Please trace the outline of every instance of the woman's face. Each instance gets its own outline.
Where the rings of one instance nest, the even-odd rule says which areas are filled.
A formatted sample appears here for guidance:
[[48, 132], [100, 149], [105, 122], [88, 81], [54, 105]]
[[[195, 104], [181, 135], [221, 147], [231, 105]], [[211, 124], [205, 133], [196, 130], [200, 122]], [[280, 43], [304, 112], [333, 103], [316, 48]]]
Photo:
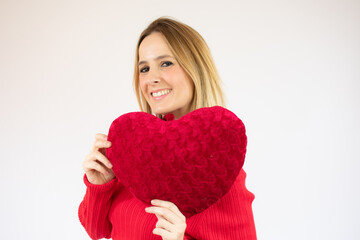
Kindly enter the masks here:
[[190, 104], [193, 97], [194, 86], [193, 82], [188, 75], [179, 64], [174, 57], [165, 40], [164, 36], [160, 33], [154, 32], [145, 38], [139, 46], [139, 80], [141, 91], [152, 110], [156, 114], [162, 114], [173, 113], [176, 120], [190, 111]]

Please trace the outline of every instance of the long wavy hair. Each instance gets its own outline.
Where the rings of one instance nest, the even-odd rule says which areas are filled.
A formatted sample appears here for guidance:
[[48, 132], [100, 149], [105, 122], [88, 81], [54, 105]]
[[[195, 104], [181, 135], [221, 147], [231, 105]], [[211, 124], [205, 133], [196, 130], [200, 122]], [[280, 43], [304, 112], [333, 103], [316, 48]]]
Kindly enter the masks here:
[[209, 49], [206, 43], [200, 34], [192, 28], [187, 25], [172, 19], [165, 17], [161, 17], [152, 22], [141, 34], [137, 43], [135, 59], [134, 79], [133, 83], [140, 110], [152, 114], [152, 111], [141, 91], [139, 81], [139, 69], [138, 65], [139, 59], [139, 48], [143, 40], [152, 33], [155, 32], [161, 33], [165, 38], [170, 49], [181, 66], [190, 77], [194, 84], [194, 93], [190, 111], [203, 107], [220, 106], [225, 107], [224, 97], [221, 85], [221, 81]]

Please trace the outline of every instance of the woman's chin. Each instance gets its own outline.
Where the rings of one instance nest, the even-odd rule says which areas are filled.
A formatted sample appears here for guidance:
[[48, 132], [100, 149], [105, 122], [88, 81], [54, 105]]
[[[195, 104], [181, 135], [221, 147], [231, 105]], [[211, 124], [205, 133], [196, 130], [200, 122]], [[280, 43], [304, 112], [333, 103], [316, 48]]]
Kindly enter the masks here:
[[161, 108], [163, 109], [159, 109], [153, 110], [153, 113], [157, 115], [165, 115], [172, 112], [171, 111], [170, 109]]

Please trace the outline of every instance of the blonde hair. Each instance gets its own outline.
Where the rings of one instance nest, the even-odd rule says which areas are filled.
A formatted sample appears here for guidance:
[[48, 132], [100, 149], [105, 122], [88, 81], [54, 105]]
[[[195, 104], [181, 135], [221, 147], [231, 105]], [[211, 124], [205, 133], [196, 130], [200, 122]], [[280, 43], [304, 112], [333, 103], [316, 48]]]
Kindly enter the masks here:
[[206, 43], [200, 34], [192, 28], [182, 23], [172, 19], [164, 17], [161, 17], [152, 22], [141, 34], [137, 43], [135, 59], [134, 80], [134, 86], [136, 95], [141, 111], [142, 111], [152, 114], [152, 111], [141, 91], [139, 81], [139, 69], [138, 65], [139, 59], [139, 47], [143, 40], [152, 33], [155, 32], [161, 33], [165, 38], [175, 58], [192, 80], [194, 84], [194, 93], [190, 111], [204, 107], [221, 106], [225, 106], [222, 88], [221, 87], [221, 81], [217, 71], [209, 49]]

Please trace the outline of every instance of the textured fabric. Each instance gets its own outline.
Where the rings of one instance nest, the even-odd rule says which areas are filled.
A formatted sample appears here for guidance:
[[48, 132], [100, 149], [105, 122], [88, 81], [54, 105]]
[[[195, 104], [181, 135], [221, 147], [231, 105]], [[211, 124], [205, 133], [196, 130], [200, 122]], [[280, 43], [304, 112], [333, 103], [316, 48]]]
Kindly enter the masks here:
[[244, 162], [247, 141], [244, 124], [234, 113], [220, 106], [196, 109], [173, 122], [173, 114], [166, 115], [164, 121], [150, 114], [143, 112], [133, 112], [125, 114], [114, 120], [109, 130], [108, 139], [113, 145], [105, 151], [113, 166], [113, 171], [121, 183], [125, 186], [139, 199], [150, 206], [151, 199], [160, 199], [169, 201], [174, 203], [186, 217], [202, 212], [217, 201], [229, 191]]
[[[141, 201], [134, 197], [129, 190], [121, 185], [116, 178], [113, 180], [103, 185], [94, 185], [90, 184], [84, 175], [84, 181], [87, 186], [87, 190], [83, 200], [79, 208], [79, 217], [80, 221], [89, 235], [92, 239], [111, 238], [114, 240], [161, 240], [161, 237], [153, 234], [152, 231], [155, 227], [157, 220], [156, 216], [145, 212], [146, 205]], [[186, 220], [187, 225], [185, 239], [208, 240], [256, 240], [256, 234], [253, 215], [251, 205], [255, 196], [245, 188], [245, 182], [246, 174], [242, 168], [231, 189], [220, 200], [204, 211], [191, 217]]]
[[[122, 239], [135, 240], [162, 240], [159, 236], [152, 234], [152, 231], [155, 227], [157, 220], [156, 215], [145, 213], [145, 207], [148, 205], [134, 195], [133, 190], [124, 185], [123, 180], [119, 180], [117, 171], [116, 178], [105, 184], [101, 185], [94, 185], [88, 182], [85, 174], [84, 179], [87, 189], [84, 198], [79, 207], [78, 213], [80, 221], [89, 235], [92, 239], [111, 238], [114, 240]], [[197, 213], [187, 217], [187, 225], [185, 239], [204, 239], [215, 240], [228, 239], [251, 240], [256, 239], [256, 234], [253, 215], [251, 205], [254, 199], [254, 195], [246, 189], [245, 184], [246, 175], [242, 167], [244, 159], [234, 158], [236, 168], [239, 164], [240, 173], [238, 170], [228, 189], [214, 202]], [[218, 140], [223, 141], [228, 141], [226, 137], [234, 133], [239, 139], [232, 140], [241, 146], [241, 154], [245, 157], [246, 142], [245, 129], [242, 122], [233, 113], [223, 108], [217, 107], [213, 107], [206, 110], [196, 111], [202, 115], [210, 113], [207, 118], [194, 118], [198, 121], [190, 121], [186, 124], [195, 124], [192, 129], [199, 127], [196, 122], [202, 121], [202, 124], [211, 126], [218, 125], [222, 127], [216, 127], [217, 131], [212, 132], [210, 127], [207, 132], [201, 132], [205, 138], [209, 135], [217, 136]], [[168, 122], [180, 122], [181, 118], [175, 121], [173, 114], [168, 114], [163, 119]], [[240, 130], [229, 133], [228, 130], [222, 131], [229, 125]], [[220, 159], [230, 164], [227, 160], [229, 156], [218, 154], [223, 157]], [[225, 114], [233, 114], [230, 119], [222, 116]], [[183, 142], [181, 148], [188, 147]], [[169, 148], [168, 153], [175, 150]], [[199, 155], [205, 152], [200, 150]], [[195, 197], [197, 192], [192, 192]], [[211, 155], [217, 155], [214, 151]], [[167, 127], [166, 131], [171, 131]], [[187, 129], [187, 134], [191, 134]], [[175, 126], [170, 124], [166, 126]], [[183, 118], [190, 114], [186, 114]]]

